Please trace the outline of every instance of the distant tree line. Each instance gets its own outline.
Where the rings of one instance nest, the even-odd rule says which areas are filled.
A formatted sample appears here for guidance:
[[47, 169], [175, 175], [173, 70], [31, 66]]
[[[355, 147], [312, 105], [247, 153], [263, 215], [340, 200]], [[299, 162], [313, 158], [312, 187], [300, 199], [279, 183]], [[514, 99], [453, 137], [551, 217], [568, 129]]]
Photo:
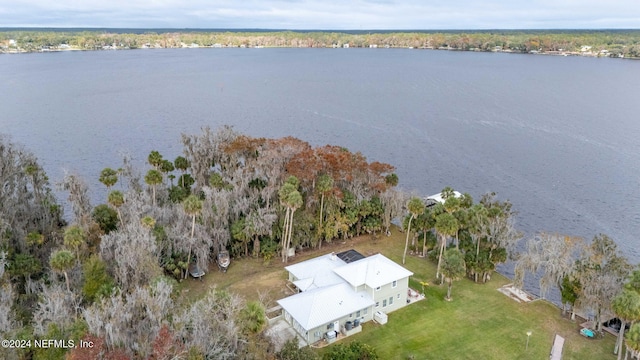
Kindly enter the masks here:
[[[589, 46], [589, 52], [606, 56], [640, 57], [640, 30], [487, 30], [471, 31], [367, 32], [339, 32], [263, 31], [259, 32], [243, 31], [152, 31], [129, 33], [105, 30], [101, 31], [64, 31], [16, 30], [0, 32], [0, 45], [4, 44], [4, 49], [17, 48], [27, 52], [58, 48], [63, 44], [80, 50], [95, 50], [107, 48], [132, 49], [147, 47], [172, 48], [195, 45], [208, 47], [212, 46], [253, 47], [257, 46], [272, 47], [341, 47], [346, 44], [352, 47], [428, 48], [473, 51], [505, 51], [525, 53], [534, 52], [546, 53], [551, 52], [580, 53], [584, 46]], [[16, 40], [11, 45], [8, 40]]]

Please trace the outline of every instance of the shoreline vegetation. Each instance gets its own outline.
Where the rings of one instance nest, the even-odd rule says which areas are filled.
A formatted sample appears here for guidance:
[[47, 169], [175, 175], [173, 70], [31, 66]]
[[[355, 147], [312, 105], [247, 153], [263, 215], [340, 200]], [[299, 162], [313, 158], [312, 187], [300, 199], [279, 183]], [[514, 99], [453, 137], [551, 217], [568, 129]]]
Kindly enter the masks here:
[[[399, 180], [392, 165], [368, 160], [364, 155], [333, 144], [315, 147], [297, 138], [253, 138], [224, 125], [215, 131], [205, 126], [198, 134], [182, 134], [183, 155], [171, 160], [152, 150], [143, 168], [135, 167], [127, 156], [118, 167], [103, 169], [96, 177], [109, 190], [103, 204], [91, 205], [88, 185], [76, 175], [70, 173], [56, 185], [67, 194], [72, 213], [68, 222], [35, 155], [0, 135], [0, 303], [0, 339], [18, 339], [0, 350], [1, 359], [177, 359], [279, 359], [302, 358], [283, 354], [266, 331], [272, 301], [283, 298], [287, 291], [284, 267], [303, 258], [351, 247], [368, 256], [379, 252], [412, 270], [411, 288], [424, 292], [428, 300], [391, 314], [391, 322], [383, 327], [366, 323], [363, 334], [303, 358], [346, 359], [334, 354], [347, 345], [381, 354], [374, 358], [459, 358], [532, 359], [548, 354], [550, 336], [556, 332], [567, 338], [565, 358], [613, 358], [609, 353], [640, 355], [640, 270], [622, 257], [613, 240], [599, 234], [589, 244], [569, 236], [540, 234], [528, 240], [524, 253], [515, 250], [523, 235], [515, 228], [512, 205], [489, 192], [477, 200], [446, 187], [433, 203], [397, 188]], [[516, 287], [526, 275], [540, 274], [540, 288], [561, 288], [564, 313], [544, 301], [521, 304], [495, 291], [508, 281], [495, 275], [496, 264], [516, 260]], [[582, 339], [578, 333], [581, 322], [572, 322], [578, 309], [592, 319], [597, 341]], [[615, 340], [603, 333], [602, 323], [615, 316], [632, 326]], [[216, 272], [216, 256], [225, 250], [233, 257], [228, 272]], [[69, 341], [52, 348], [30, 348], [31, 341]], [[207, 271], [202, 281], [188, 277], [192, 266]], [[528, 344], [527, 330], [535, 333]]]
[[5, 28], [0, 30], [0, 53], [27, 53], [40, 52], [114, 50], [175, 48], [368, 48], [372, 49], [395, 48], [540, 54], [550, 55], [625, 58], [640, 59], [640, 29], [618, 30], [487, 30], [423, 31], [316, 31], [224, 30], [152, 29], [18, 29]]

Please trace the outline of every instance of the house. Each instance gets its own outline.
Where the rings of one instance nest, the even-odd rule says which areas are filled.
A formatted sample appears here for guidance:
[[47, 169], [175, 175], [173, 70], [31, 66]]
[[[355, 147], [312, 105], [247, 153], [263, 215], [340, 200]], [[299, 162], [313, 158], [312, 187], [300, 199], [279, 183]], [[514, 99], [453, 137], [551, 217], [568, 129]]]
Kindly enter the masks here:
[[376, 312], [388, 313], [407, 306], [408, 280], [413, 273], [380, 254], [365, 257], [353, 250], [337, 254], [329, 254], [286, 267], [289, 274], [289, 281], [299, 293], [277, 301], [282, 309], [284, 318], [307, 344], [312, 344], [328, 336], [335, 335], [335, 331], [346, 333], [361, 330], [360, 324], [372, 320]]
[[[435, 205], [438, 203], [444, 204], [445, 200], [443, 198], [441, 193], [438, 193], [424, 198], [425, 205], [428, 207]], [[459, 198], [463, 195], [461, 193], [457, 191], [453, 191], [453, 196], [457, 198]]]

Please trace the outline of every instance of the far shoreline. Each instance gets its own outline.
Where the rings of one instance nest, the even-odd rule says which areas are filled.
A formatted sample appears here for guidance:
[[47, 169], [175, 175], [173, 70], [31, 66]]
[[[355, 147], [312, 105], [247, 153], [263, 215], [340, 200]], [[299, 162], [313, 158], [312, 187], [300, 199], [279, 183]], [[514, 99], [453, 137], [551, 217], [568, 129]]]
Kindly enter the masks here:
[[[410, 50], [426, 50], [441, 51], [464, 52], [501, 53], [509, 54], [528, 55], [561, 56], [566, 57], [571, 56], [575, 57], [579, 56], [583, 57], [600, 58], [616, 58], [632, 60], [640, 60], [640, 57], [611, 56], [599, 53], [588, 52], [584, 53], [578, 52], [561, 52], [557, 51], [543, 52], [538, 51], [530, 52], [524, 52], [508, 50], [495, 50], [489, 51], [485, 50], [473, 49], [463, 50], [465, 49], [422, 47], [417, 48], [411, 47], [390, 47], [381, 49]], [[116, 51], [137, 50], [155, 50], [178, 49], [212, 49], [218, 47], [212, 46], [186, 46], [182, 47], [150, 47], [132, 48], [124, 47], [120, 48], [88, 49], [75, 48], [59, 49], [44, 49], [28, 51], [20, 49], [12, 51], [4, 51], [4, 49], [0, 49], [0, 54], [22, 54], [45, 53], [80, 52]], [[222, 48], [226, 49], [233, 48], [260, 49], [331, 49], [331, 47], [302, 47], [280, 46], [223, 46], [217, 48]], [[349, 49], [366, 49], [360, 48], [352, 47]]]
[[640, 58], [640, 29], [616, 30], [503, 30], [417, 31], [313, 31], [225, 30], [215, 31], [180, 29], [147, 30], [143, 29], [9, 29], [0, 29], [0, 53], [35, 53], [50, 52], [184, 48], [343, 48], [444, 50], [455, 51], [494, 52], [540, 55], [600, 57], [634, 59]]

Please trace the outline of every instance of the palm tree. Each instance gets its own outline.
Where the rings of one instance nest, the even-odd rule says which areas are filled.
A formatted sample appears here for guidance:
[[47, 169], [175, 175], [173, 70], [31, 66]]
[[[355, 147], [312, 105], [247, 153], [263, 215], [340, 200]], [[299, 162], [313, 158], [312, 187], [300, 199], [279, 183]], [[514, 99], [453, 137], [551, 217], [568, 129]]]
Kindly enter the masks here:
[[124, 203], [124, 194], [120, 191], [116, 190], [112, 190], [108, 195], [108, 203], [116, 209], [120, 222], [122, 223], [122, 217], [120, 212], [120, 208]]
[[172, 162], [168, 160], [162, 160], [158, 170], [162, 172], [161, 173], [169, 175], [169, 173], [170, 173], [175, 170], [175, 168]]
[[455, 193], [452, 187], [447, 186], [441, 191], [441, 195], [442, 199], [446, 201], [446, 200], [450, 198], [455, 197]]
[[[183, 176], [189, 167], [190, 165], [189, 161], [185, 158], [181, 156], [178, 156], [174, 161], [174, 165], [176, 169], [179, 169], [182, 173]], [[181, 186], [184, 187], [184, 178], [181, 178], [182, 182]]]
[[74, 263], [74, 256], [72, 252], [64, 249], [60, 249], [52, 253], [50, 257], [49, 263], [52, 269], [56, 272], [61, 273], [64, 275], [67, 288], [68, 291], [70, 291], [70, 285], [68, 276], [67, 271], [73, 267]]
[[85, 242], [85, 234], [81, 227], [77, 225], [72, 225], [67, 228], [64, 233], [64, 245], [74, 250], [79, 258], [79, 249], [81, 245]]
[[318, 177], [317, 186], [318, 191], [321, 195], [321, 199], [319, 217], [319, 224], [318, 228], [319, 236], [318, 248], [321, 249], [322, 239], [323, 219], [323, 215], [325, 195], [333, 188], [334, 182], [333, 178], [327, 174], [324, 174]]
[[117, 171], [110, 168], [105, 168], [101, 171], [100, 175], [99, 180], [102, 183], [109, 189], [114, 185], [117, 183], [118, 177], [118, 173]]
[[154, 150], [155, 151], [151, 151], [148, 157], [148, 163], [153, 166], [156, 171], [160, 167], [163, 161], [163, 157], [162, 156], [159, 152]]
[[239, 242], [240, 247], [244, 250], [244, 256], [248, 256], [248, 245], [251, 240], [251, 235], [249, 235], [250, 229], [248, 229], [247, 224], [245, 218], [240, 218], [232, 223], [230, 230], [233, 239]]
[[159, 170], [152, 169], [147, 172], [147, 173], [144, 178], [146, 183], [150, 186], [152, 187], [153, 195], [153, 204], [155, 207], [156, 203], [156, 186], [162, 184], [163, 178], [162, 174]]
[[482, 238], [482, 230], [487, 220], [487, 211], [483, 204], [479, 203], [474, 205], [467, 211], [467, 228], [472, 240], [476, 246], [475, 258], [473, 267], [474, 281], [478, 281], [479, 270], [481, 261], [480, 258], [480, 250]]
[[447, 238], [453, 235], [457, 232], [458, 228], [458, 223], [455, 217], [451, 214], [446, 212], [441, 214], [436, 217], [435, 229], [439, 236], [439, 244], [440, 248], [439, 257], [437, 268], [436, 278], [439, 279], [443, 253], [446, 247], [447, 242]]
[[614, 298], [611, 305], [614, 312], [621, 322], [621, 325], [614, 350], [614, 354], [618, 353], [618, 360], [621, 359], [622, 352], [621, 350], [624, 337], [624, 333], [627, 322], [631, 322], [640, 320], [640, 294], [634, 290], [624, 289], [619, 295]]
[[448, 287], [446, 299], [448, 301], [452, 301], [451, 294], [452, 284], [453, 280], [457, 280], [465, 274], [466, 268], [464, 259], [464, 255], [457, 249], [451, 249], [447, 250], [444, 256], [442, 267], [442, 276], [446, 279], [448, 283]]
[[267, 320], [264, 306], [256, 301], [251, 301], [246, 304], [244, 308], [240, 312], [240, 318], [244, 324], [244, 328], [251, 333], [259, 333], [266, 326]]
[[425, 206], [423, 201], [419, 198], [413, 197], [409, 202], [407, 206], [411, 215], [410, 216], [407, 228], [407, 231], [404, 251], [403, 256], [402, 263], [405, 264], [406, 254], [408, 247], [408, 243], [412, 220], [419, 215], [424, 212]]
[[291, 242], [293, 219], [294, 212], [304, 203], [301, 195], [297, 190], [299, 180], [291, 175], [283, 185], [279, 191], [279, 196], [280, 202], [286, 209], [283, 229], [282, 246], [282, 256], [283, 262], [288, 262], [288, 252]]
[[[461, 203], [459, 199], [454, 196], [450, 196], [445, 199], [443, 206], [446, 212], [456, 217], [456, 220], [459, 220], [458, 216], [457, 216], [461, 208]], [[458, 228], [455, 233], [456, 244], [456, 248], [459, 248], [458, 242], [458, 231], [460, 228], [460, 221], [458, 221]]]
[[[627, 352], [631, 352], [632, 356], [638, 358], [640, 355], [640, 322], [632, 325], [629, 331], [626, 336], [625, 343], [627, 347]], [[625, 354], [625, 360], [627, 357]]]
[[432, 213], [431, 209], [425, 207], [425, 209], [423, 213], [418, 216], [417, 220], [417, 226], [422, 230], [423, 234], [423, 247], [422, 256], [425, 257], [427, 256], [426, 251], [427, 253], [427, 236], [430, 231], [434, 228], [435, 223], [435, 219]]
[[245, 230], [253, 239], [253, 256], [256, 257], [260, 254], [260, 237], [263, 236], [271, 235], [273, 224], [277, 218], [277, 216], [271, 209], [259, 208], [257, 209], [252, 209], [249, 214], [245, 219], [246, 223]]
[[148, 229], [153, 229], [156, 223], [156, 221], [153, 217], [149, 216], [145, 216], [140, 220], [142, 226]]
[[293, 226], [293, 219], [295, 211], [302, 206], [303, 200], [301, 194], [296, 190], [292, 191], [287, 197], [286, 201], [286, 205], [289, 210], [289, 219], [288, 224], [289, 228], [287, 232], [288, 237], [285, 248], [287, 249], [287, 253], [285, 259], [285, 264], [288, 260], [288, 250], [291, 246], [291, 242]]
[[39, 246], [43, 244], [45, 239], [44, 235], [38, 232], [34, 231], [35, 232], [30, 232], [25, 236], [25, 240], [28, 246]]
[[192, 224], [190, 236], [190, 241], [187, 262], [187, 269], [185, 272], [184, 278], [186, 279], [188, 272], [188, 265], [190, 264], [191, 256], [191, 249], [195, 232], [195, 225], [196, 217], [202, 210], [203, 203], [197, 196], [193, 195], [189, 195], [183, 202], [183, 207], [186, 214], [192, 216]]

